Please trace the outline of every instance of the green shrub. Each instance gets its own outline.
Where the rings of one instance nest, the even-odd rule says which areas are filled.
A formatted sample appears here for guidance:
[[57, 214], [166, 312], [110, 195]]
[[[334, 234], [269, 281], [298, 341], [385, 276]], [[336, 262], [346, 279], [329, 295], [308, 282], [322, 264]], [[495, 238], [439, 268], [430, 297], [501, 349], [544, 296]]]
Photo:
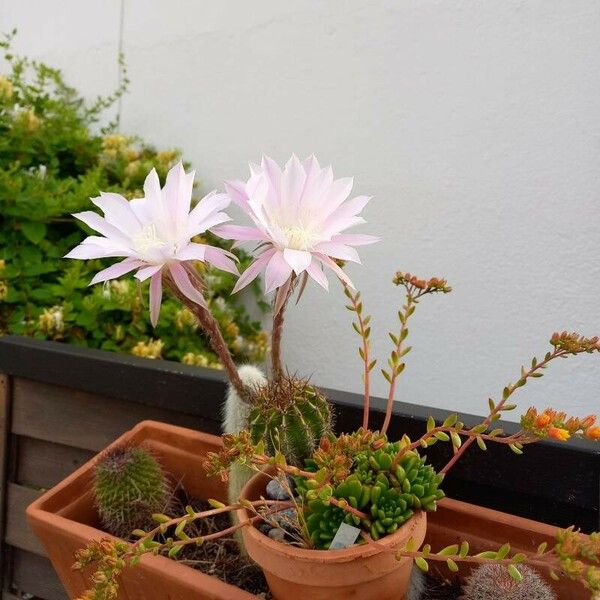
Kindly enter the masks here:
[[[71, 213], [93, 208], [90, 198], [98, 195], [99, 190], [117, 192], [128, 198], [140, 197], [145, 176], [154, 166], [163, 182], [169, 168], [181, 158], [176, 150], [158, 151], [141, 140], [115, 133], [115, 122], [101, 130], [99, 120], [126, 90], [127, 81], [111, 96], [86, 104], [76, 91], [66, 85], [60, 72], [41, 63], [12, 55], [10, 48], [11, 35], [1, 45], [11, 72], [0, 77], [0, 334], [19, 334], [109, 350], [128, 352], [151, 358], [165, 358], [203, 366], [217, 366], [215, 357], [209, 349], [206, 338], [198, 332], [193, 316], [171, 299], [165, 299], [158, 328], [153, 331], [146, 316], [144, 285], [133, 279], [88, 287], [93, 274], [110, 263], [102, 261], [66, 261], [61, 258], [90, 232], [71, 217]], [[234, 284], [234, 276], [221, 271], [209, 270], [206, 274], [210, 284], [209, 301], [223, 329], [225, 337], [236, 358], [243, 361], [262, 361], [266, 350], [267, 339], [258, 322], [252, 320], [243, 306], [228, 297]], [[249, 262], [249, 257], [236, 249], [243, 269]], [[210, 243], [225, 246], [225, 242], [210, 238]]]

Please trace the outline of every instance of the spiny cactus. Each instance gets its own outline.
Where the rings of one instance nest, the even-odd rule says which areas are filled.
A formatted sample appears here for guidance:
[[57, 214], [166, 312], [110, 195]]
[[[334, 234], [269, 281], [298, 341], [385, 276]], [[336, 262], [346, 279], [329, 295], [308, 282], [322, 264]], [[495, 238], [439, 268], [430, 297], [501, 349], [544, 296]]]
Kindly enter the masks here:
[[473, 571], [463, 588], [461, 600], [556, 600], [556, 596], [548, 584], [532, 569], [524, 565], [519, 565], [519, 570], [524, 579], [520, 582], [515, 581], [509, 574], [505, 566], [497, 564], [484, 564]]
[[134, 529], [143, 529], [152, 523], [152, 514], [165, 512], [173, 495], [172, 487], [159, 464], [152, 454], [143, 448], [125, 445], [113, 449], [105, 453], [95, 467], [94, 478], [94, 487], [95, 501], [103, 527], [112, 534], [121, 537], [128, 537]]
[[[236, 434], [249, 429], [249, 419], [252, 406], [239, 395], [234, 387], [230, 385], [227, 392], [223, 417], [223, 429], [225, 433]], [[238, 502], [241, 491], [245, 485], [255, 473], [254, 469], [235, 461], [229, 468], [228, 484], [228, 498], [230, 505]], [[267, 379], [260, 369], [252, 365], [245, 365], [238, 368], [239, 376], [244, 386], [251, 390], [253, 394], [267, 383]], [[245, 556], [246, 552], [243, 542], [241, 531], [237, 530], [234, 535], [241, 551]], [[237, 520], [233, 512], [231, 521], [235, 524]]]
[[[234, 387], [230, 386], [228, 390], [224, 410], [223, 427], [224, 433], [236, 434], [248, 429], [250, 413], [252, 408], [250, 404], [240, 397]], [[239, 500], [240, 492], [249, 479], [254, 475], [255, 471], [244, 465], [236, 462], [230, 466], [228, 482], [228, 494], [229, 502], [233, 504]], [[244, 365], [237, 370], [242, 383], [254, 393], [260, 388], [266, 384], [267, 380], [262, 371], [253, 365]]]
[[253, 441], [257, 443], [264, 440], [267, 453], [282, 452], [290, 464], [301, 465], [304, 459], [308, 458], [317, 446], [322, 436], [330, 432], [332, 416], [330, 405], [324, 396], [306, 380], [285, 376], [280, 381], [270, 382], [257, 390], [254, 406], [249, 415], [249, 423]]

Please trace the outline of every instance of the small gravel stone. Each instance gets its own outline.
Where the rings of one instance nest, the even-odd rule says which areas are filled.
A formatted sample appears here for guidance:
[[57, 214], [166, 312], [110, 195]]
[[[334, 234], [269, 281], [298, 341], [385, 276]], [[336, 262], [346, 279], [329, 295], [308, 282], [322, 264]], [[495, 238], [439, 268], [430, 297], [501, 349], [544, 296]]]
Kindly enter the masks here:
[[274, 513], [271, 517], [272, 521], [276, 523], [280, 527], [285, 530], [292, 531], [297, 528], [298, 520], [297, 512], [295, 508], [290, 508]]
[[285, 531], [279, 528], [273, 528], [269, 531], [268, 536], [272, 539], [276, 541], [283, 542], [284, 542], [285, 536]]
[[272, 500], [280, 500], [278, 501], [286, 500], [290, 498], [288, 491], [281, 484], [277, 479], [273, 479], [266, 485], [266, 493], [268, 498]]
[[268, 535], [270, 530], [273, 528], [267, 523], [261, 522], [258, 526], [259, 531], [265, 535]]

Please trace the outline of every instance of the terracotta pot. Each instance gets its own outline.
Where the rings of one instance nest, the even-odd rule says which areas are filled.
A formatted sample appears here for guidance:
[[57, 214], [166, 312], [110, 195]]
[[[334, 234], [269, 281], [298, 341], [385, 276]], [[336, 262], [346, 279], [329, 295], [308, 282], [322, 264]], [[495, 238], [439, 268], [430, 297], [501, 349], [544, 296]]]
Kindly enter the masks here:
[[[29, 506], [27, 510], [28, 521], [46, 549], [51, 561], [70, 597], [76, 598], [89, 587], [89, 573], [85, 574], [71, 570], [75, 552], [90, 541], [112, 537], [101, 531], [90, 488], [94, 466], [98, 460], [98, 455]], [[190, 496], [201, 498], [214, 498], [226, 502], [226, 489], [219, 479], [206, 477], [200, 463], [208, 451], [217, 451], [222, 445], [219, 437], [156, 422], [144, 421], [116, 440], [109, 448], [126, 442], [144, 445], [154, 451], [166, 471], [181, 480]], [[122, 576], [118, 600], [249, 600], [257, 598], [252, 594], [162, 556], [145, 556], [138, 567], [125, 570]]]
[[[543, 523], [448, 498], [444, 498], [439, 504], [437, 512], [428, 514], [428, 526], [425, 542], [431, 544], [433, 550], [440, 549], [448, 545], [458, 543], [464, 540], [469, 541], [471, 553], [476, 553], [488, 550], [495, 550], [508, 541], [514, 553], [521, 552], [528, 554], [535, 554], [538, 546], [543, 542], [547, 542], [550, 548], [555, 543], [557, 527]], [[546, 573], [542, 573], [561, 600], [589, 600], [590, 594], [581, 584], [564, 578], [556, 582], [549, 579]], [[457, 574], [452, 574], [443, 566], [439, 572], [446, 578], [463, 579], [470, 574], [473, 567], [465, 562]]]
[[[427, 524], [426, 513], [420, 511], [393, 534], [383, 538], [375, 544], [353, 546], [347, 549], [331, 551], [303, 549], [275, 541], [263, 534], [255, 527], [249, 526], [242, 529], [243, 539], [249, 554], [263, 569], [273, 596], [277, 600], [304, 598], [312, 600], [341, 600], [351, 598], [355, 600], [399, 600], [407, 593], [412, 566], [412, 559], [396, 560], [394, 550], [404, 546], [411, 536], [419, 546], [423, 542]], [[268, 474], [272, 470], [255, 475], [242, 490], [242, 497], [249, 500], [256, 500], [265, 495], [265, 488], [270, 478]], [[252, 516], [244, 509], [240, 509], [237, 516], [242, 522]]]

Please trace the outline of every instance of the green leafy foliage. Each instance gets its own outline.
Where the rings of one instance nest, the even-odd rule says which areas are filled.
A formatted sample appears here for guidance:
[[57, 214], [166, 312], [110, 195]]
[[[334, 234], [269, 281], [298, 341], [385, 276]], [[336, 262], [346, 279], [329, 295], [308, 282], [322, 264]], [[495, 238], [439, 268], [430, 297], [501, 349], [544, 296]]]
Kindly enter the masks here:
[[[44, 64], [12, 55], [9, 36], [0, 43], [11, 71], [0, 79], [0, 334], [19, 334], [108, 350], [128, 352], [151, 358], [165, 358], [202, 366], [218, 366], [216, 356], [209, 350], [208, 341], [198, 330], [194, 318], [173, 299], [165, 298], [158, 328], [153, 331], [146, 313], [147, 283], [139, 284], [132, 278], [93, 287], [87, 287], [95, 272], [109, 265], [111, 260], [68, 261], [61, 258], [91, 232], [72, 217], [71, 213], [95, 208], [90, 201], [100, 190], [119, 193], [128, 198], [140, 197], [145, 176], [154, 166], [163, 182], [169, 168], [181, 158], [177, 150], [158, 151], [141, 140], [98, 129], [97, 123], [106, 110], [124, 93], [127, 81], [115, 93], [88, 106], [75, 90], [66, 85], [60, 72]], [[234, 284], [234, 276], [211, 268], [205, 274], [210, 290], [208, 301], [223, 330], [225, 338], [235, 358], [241, 361], [262, 361], [267, 347], [267, 339], [258, 322], [251, 319], [244, 307], [229, 297]], [[244, 269], [251, 258], [236, 250]], [[227, 247], [223, 241], [211, 237], [210, 243]]]

